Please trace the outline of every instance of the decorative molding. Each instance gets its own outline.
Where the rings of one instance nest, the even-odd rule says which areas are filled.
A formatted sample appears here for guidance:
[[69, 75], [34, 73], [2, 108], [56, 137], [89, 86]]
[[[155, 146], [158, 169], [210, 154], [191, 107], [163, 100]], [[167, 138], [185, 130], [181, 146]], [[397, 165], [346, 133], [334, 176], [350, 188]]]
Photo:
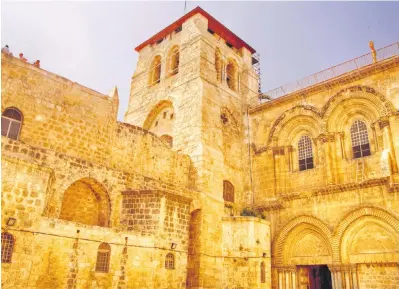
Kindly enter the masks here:
[[[278, 134], [283, 126], [291, 119], [296, 116], [306, 116], [305, 112], [309, 112], [319, 119], [321, 119], [321, 127], [324, 131], [326, 128], [326, 124], [334, 107], [334, 105], [348, 99], [365, 98], [372, 100], [377, 106], [377, 108], [381, 116], [384, 117], [395, 114], [396, 110], [392, 103], [380, 92], [374, 88], [367, 86], [358, 85], [354, 86], [351, 86], [341, 90], [330, 98], [320, 111], [312, 105], [298, 105], [291, 108], [281, 114], [274, 122], [269, 132], [266, 146], [256, 151], [256, 154], [266, 151], [271, 146], [276, 134]], [[330, 141], [329, 137], [320, 136], [321, 141]], [[363, 93], [363, 95], [359, 96], [358, 92]], [[322, 135], [329, 134], [327, 133], [323, 133]]]
[[379, 119], [378, 122], [379, 126], [381, 130], [385, 128], [385, 127], [389, 127], [390, 124], [389, 119], [388, 117], [383, 117]]
[[321, 134], [314, 140], [318, 141], [323, 144], [326, 143], [331, 142], [335, 142], [335, 133], [323, 133]]

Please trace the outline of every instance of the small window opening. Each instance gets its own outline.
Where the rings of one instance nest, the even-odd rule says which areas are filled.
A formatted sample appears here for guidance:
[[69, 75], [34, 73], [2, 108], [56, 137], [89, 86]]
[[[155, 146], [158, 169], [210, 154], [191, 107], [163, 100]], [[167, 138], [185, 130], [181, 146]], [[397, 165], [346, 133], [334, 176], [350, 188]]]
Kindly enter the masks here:
[[155, 43], [159, 44], [162, 43], [164, 39], [162, 38], [160, 39]]
[[233, 184], [226, 180], [224, 180], [223, 183], [223, 197], [225, 201], [229, 202], [234, 203], [234, 188]]
[[174, 118], [174, 114], [173, 113], [170, 115], [170, 119], [173, 119]]
[[350, 131], [351, 133], [352, 147], [353, 157], [356, 158], [360, 158], [371, 155], [370, 146], [367, 129], [366, 125], [363, 121], [357, 120], [352, 124]]
[[14, 238], [12, 234], [5, 232], [3, 233], [1, 233], [1, 262], [4, 263], [11, 263], [13, 251], [14, 243]]
[[166, 118], [167, 116], [167, 112], [163, 112], [163, 118]]
[[314, 168], [313, 157], [312, 147], [312, 143], [310, 137], [308, 136], [302, 136], [299, 141], [298, 144], [298, 152], [299, 166], [299, 170], [302, 171]]
[[172, 253], [168, 253], [165, 258], [165, 268], [168, 269], [174, 269], [175, 267], [175, 259], [173, 254]]
[[226, 41], [226, 45], [231, 48], [233, 48], [233, 45], [231, 43], [227, 42]]
[[15, 140], [18, 140], [20, 133], [22, 122], [22, 115], [17, 109], [13, 108], [8, 108], [2, 113], [1, 122], [1, 135]]
[[207, 30], [210, 34], [214, 35], [215, 32], [212, 30], [208, 28]]
[[261, 283], [266, 283], [266, 276], [265, 267], [265, 263], [263, 262], [261, 262], [260, 267], [261, 277], [260, 275], [261, 279], [260, 277], [261, 280]]
[[110, 253], [111, 249], [108, 243], [101, 243], [98, 249], [96, 267], [96, 271], [99, 272], [103, 272], [107, 273], [109, 270]]
[[175, 29], [175, 33], [178, 33], [182, 31], [182, 26], [179, 27]]

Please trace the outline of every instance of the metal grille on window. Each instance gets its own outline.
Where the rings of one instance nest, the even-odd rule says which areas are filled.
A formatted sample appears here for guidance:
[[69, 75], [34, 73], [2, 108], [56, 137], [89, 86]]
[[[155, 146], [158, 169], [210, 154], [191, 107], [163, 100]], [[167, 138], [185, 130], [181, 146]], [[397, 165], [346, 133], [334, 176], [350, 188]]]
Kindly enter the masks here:
[[260, 274], [261, 283], [265, 283], [266, 282], [266, 278], [265, 274], [266, 276], [265, 272], [266, 274], [265, 269], [265, 263], [263, 262], [261, 262], [260, 267], [260, 272], [261, 276]]
[[174, 255], [172, 253], [168, 253], [165, 258], [165, 268], [168, 269], [173, 269], [175, 268], [175, 264]]
[[11, 234], [4, 232], [5, 233], [1, 233], [1, 259], [2, 263], [11, 263], [12, 256], [13, 252], [14, 242], [14, 238]]
[[298, 144], [298, 149], [299, 169], [301, 171], [306, 170], [314, 168], [313, 157], [312, 147], [312, 143], [310, 137], [308, 136], [302, 136], [299, 141]]
[[234, 203], [234, 187], [230, 182], [225, 180], [224, 182], [223, 180], [223, 197], [225, 201]]
[[1, 133], [2, 135], [15, 140], [18, 140], [20, 132], [20, 130], [22, 122], [22, 115], [17, 109], [13, 108], [8, 108], [2, 113], [1, 122]]
[[101, 243], [103, 244], [100, 244], [97, 255], [96, 270], [98, 272], [107, 272], [109, 271], [109, 267], [110, 253], [111, 252], [109, 244], [105, 243]]
[[359, 158], [367, 156], [371, 155], [370, 148], [366, 124], [363, 121], [357, 120], [352, 124], [351, 129], [352, 149], [354, 158]]

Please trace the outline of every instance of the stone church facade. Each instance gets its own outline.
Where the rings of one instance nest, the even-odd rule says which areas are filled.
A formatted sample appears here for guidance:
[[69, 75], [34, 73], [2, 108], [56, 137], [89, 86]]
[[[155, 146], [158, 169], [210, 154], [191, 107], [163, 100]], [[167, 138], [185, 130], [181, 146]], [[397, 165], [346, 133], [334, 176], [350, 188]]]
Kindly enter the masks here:
[[268, 96], [259, 92], [257, 71], [253, 68], [255, 50], [209, 14], [198, 7], [137, 47], [139, 58], [131, 83], [130, 99], [123, 123], [117, 120], [119, 97], [115, 87], [108, 96], [2, 53], [2, 288], [74, 288], [79, 289], [122, 288], [210, 288], [340, 289], [399, 289], [399, 45], [388, 57], [377, 50], [375, 61], [277, 98], [258, 101]]

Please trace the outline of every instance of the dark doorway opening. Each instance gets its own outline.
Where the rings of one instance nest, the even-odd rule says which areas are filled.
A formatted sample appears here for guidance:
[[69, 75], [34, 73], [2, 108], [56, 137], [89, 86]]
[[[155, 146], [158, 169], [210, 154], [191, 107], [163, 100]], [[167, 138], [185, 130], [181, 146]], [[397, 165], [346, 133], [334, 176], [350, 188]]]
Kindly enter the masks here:
[[331, 274], [327, 266], [325, 265], [317, 265], [313, 266], [299, 266], [299, 289], [332, 289], [332, 285]]

